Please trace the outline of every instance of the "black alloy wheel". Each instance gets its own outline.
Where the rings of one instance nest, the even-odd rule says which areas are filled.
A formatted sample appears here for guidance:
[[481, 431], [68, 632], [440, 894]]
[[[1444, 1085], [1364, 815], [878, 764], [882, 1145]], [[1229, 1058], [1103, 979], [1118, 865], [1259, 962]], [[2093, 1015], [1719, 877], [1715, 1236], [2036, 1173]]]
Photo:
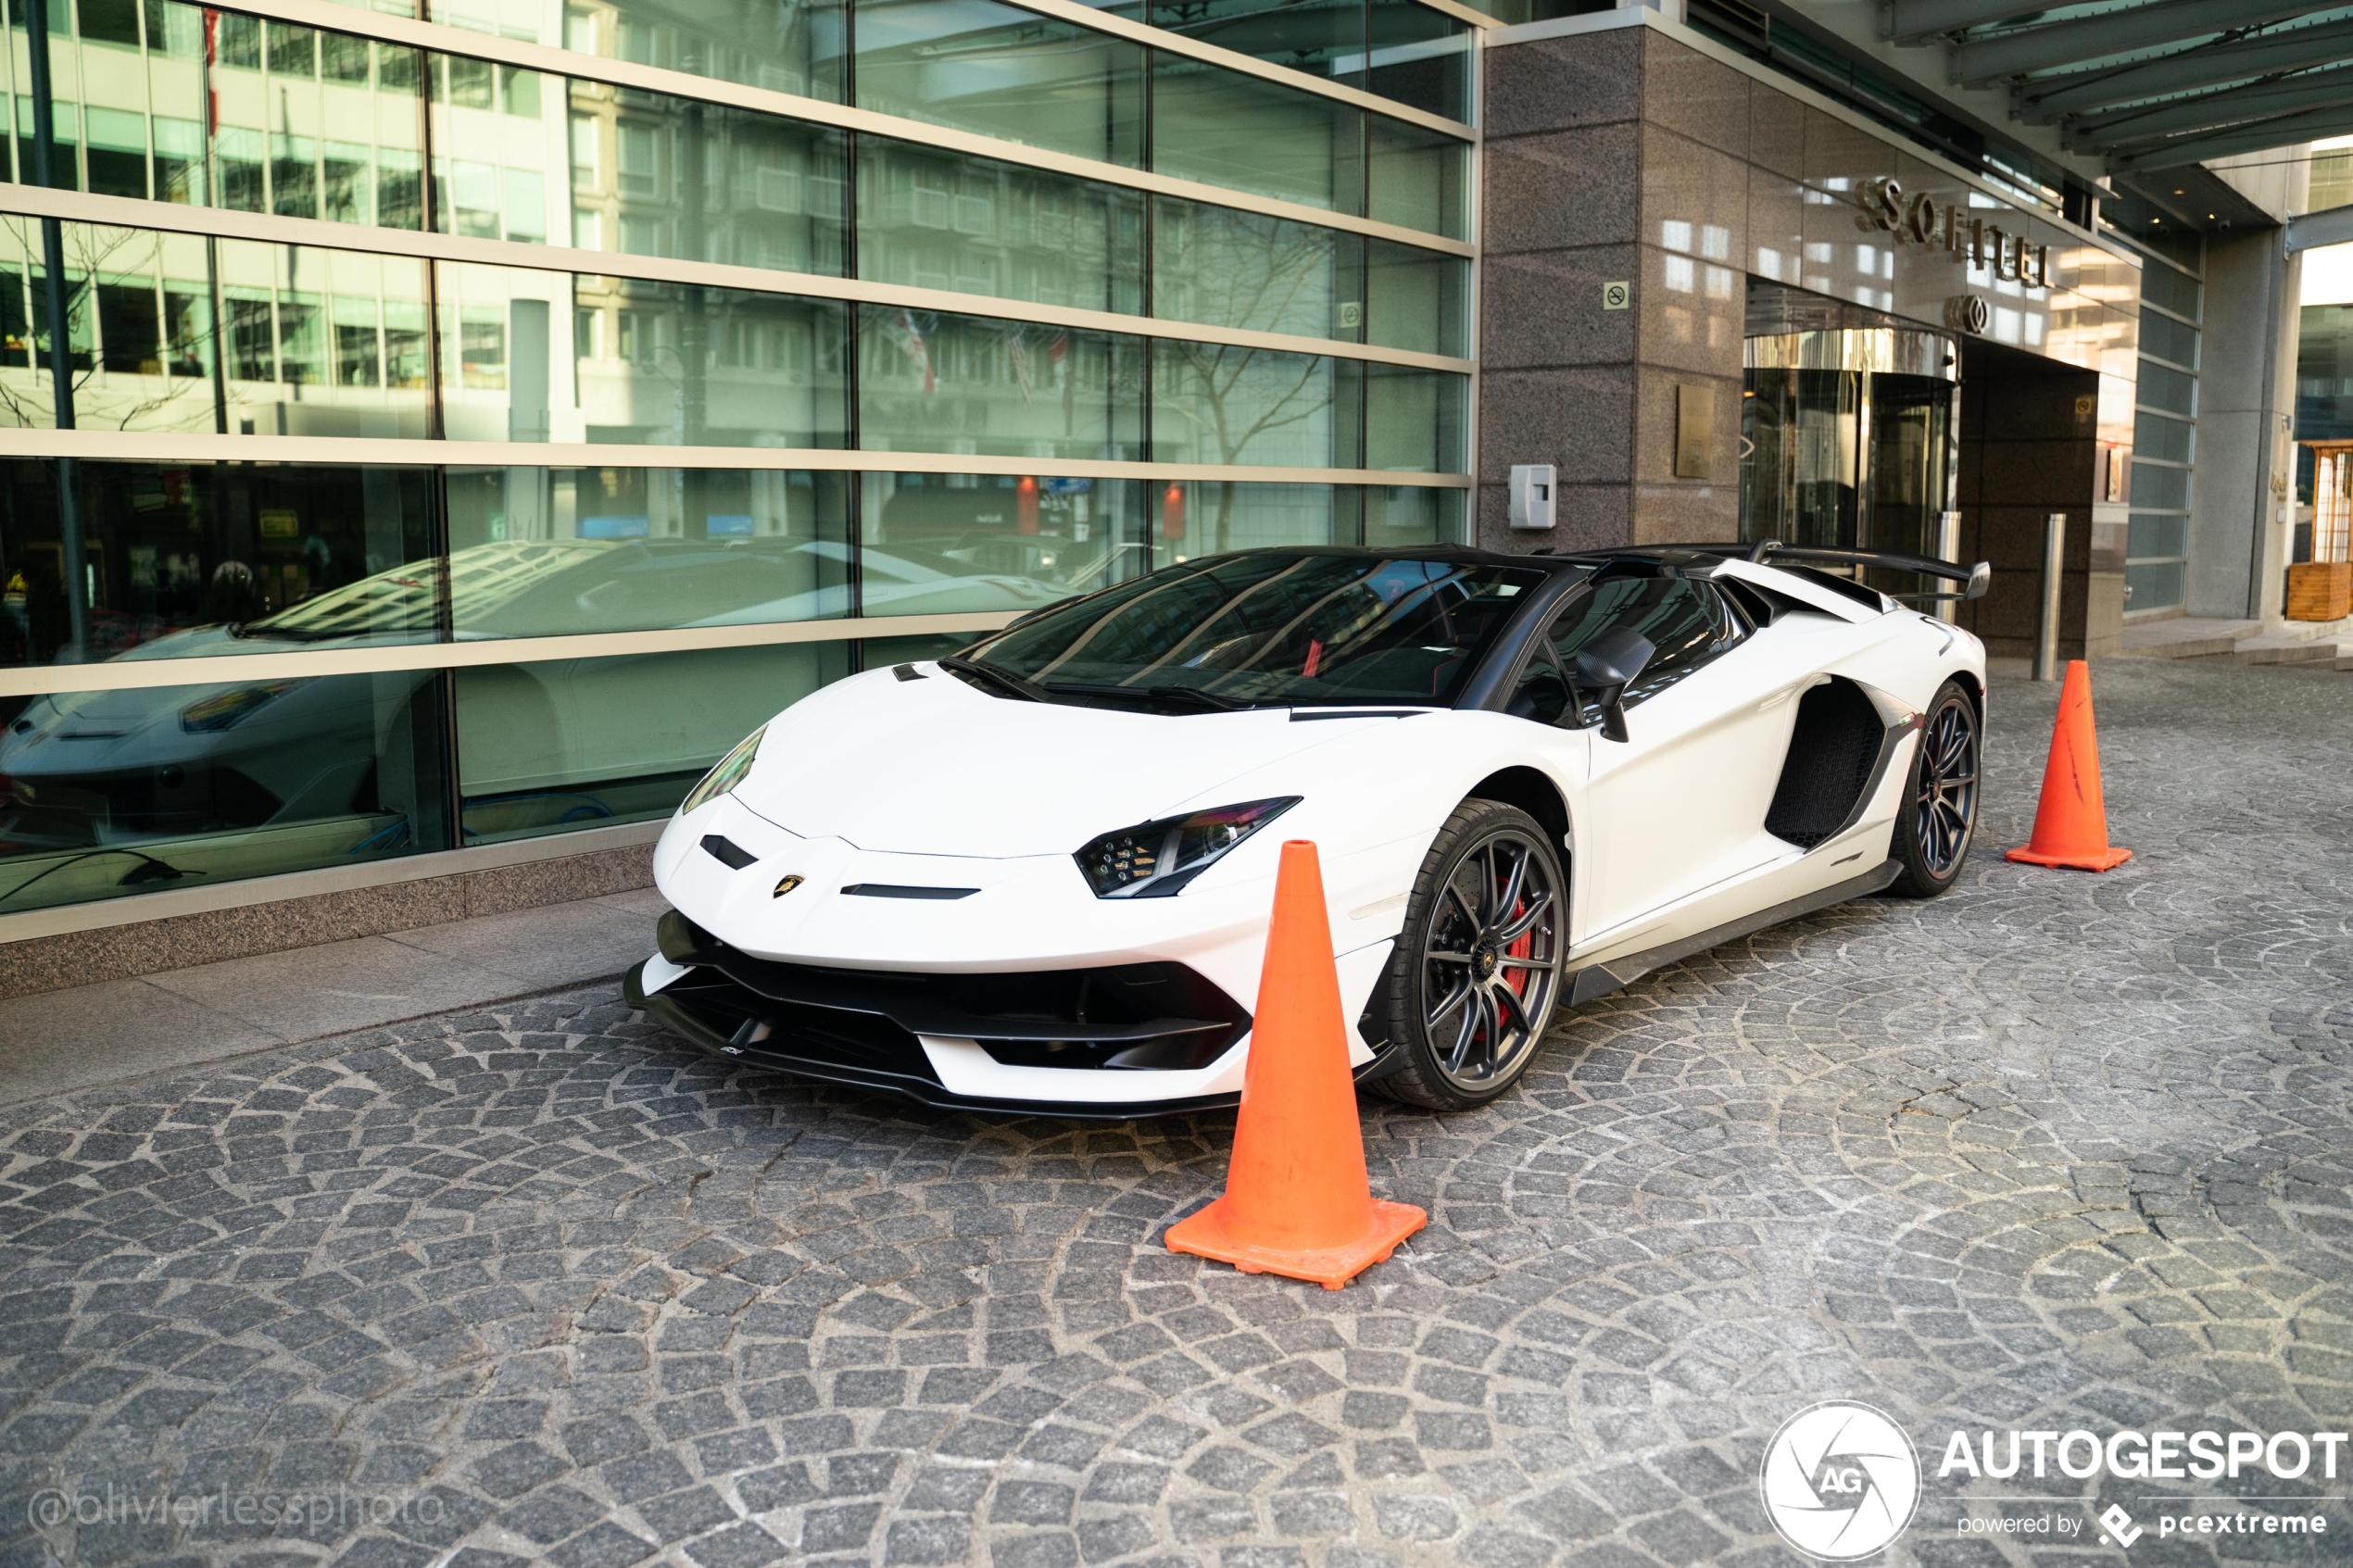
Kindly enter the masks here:
[[1515, 1085], [1532, 1060], [1559, 997], [1567, 943], [1566, 878], [1548, 834], [1530, 816], [1502, 803], [1474, 799], [1458, 808], [1438, 835], [1409, 897], [1405, 920], [1376, 1003], [1377, 1020], [1403, 1058], [1403, 1065], [1373, 1085], [1392, 1098], [1435, 1110], [1465, 1109], [1491, 1101]]
[[1934, 897], [1953, 885], [1973, 837], [1978, 802], [1981, 740], [1979, 713], [1967, 693], [1957, 683], [1947, 682], [1938, 692], [1926, 715], [1892, 848], [1903, 869], [1892, 891], [1909, 897]]

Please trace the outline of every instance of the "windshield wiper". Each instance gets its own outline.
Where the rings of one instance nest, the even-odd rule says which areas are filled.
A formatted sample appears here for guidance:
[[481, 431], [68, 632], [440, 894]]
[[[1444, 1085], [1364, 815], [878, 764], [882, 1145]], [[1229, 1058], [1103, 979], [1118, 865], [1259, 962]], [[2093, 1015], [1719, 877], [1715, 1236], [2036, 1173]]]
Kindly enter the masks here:
[[947, 655], [936, 659], [934, 662], [974, 684], [994, 687], [1001, 693], [1020, 700], [1051, 701], [1045, 692], [1026, 679], [960, 656]]
[[1185, 705], [1214, 711], [1248, 711], [1259, 705], [1200, 688], [1175, 684], [1163, 684], [1142, 687], [1106, 684], [1053, 681], [1044, 684], [1051, 693]]
[[1201, 707], [1222, 711], [1248, 710], [1260, 705], [1197, 687], [1164, 684], [1146, 688], [1148, 694], [1156, 699], [1177, 702], [1189, 702]]

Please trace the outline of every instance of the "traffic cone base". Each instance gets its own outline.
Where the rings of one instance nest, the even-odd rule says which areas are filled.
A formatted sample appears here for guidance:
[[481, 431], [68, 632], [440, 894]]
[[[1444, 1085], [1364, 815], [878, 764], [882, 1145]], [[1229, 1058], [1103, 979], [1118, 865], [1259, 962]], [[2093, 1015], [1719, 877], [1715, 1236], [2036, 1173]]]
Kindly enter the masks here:
[[1254, 1243], [1230, 1235], [1224, 1224], [1226, 1201], [1223, 1198], [1168, 1229], [1164, 1241], [1170, 1250], [1227, 1263], [1247, 1273], [1270, 1273], [1318, 1284], [1335, 1291], [1371, 1266], [1387, 1260], [1398, 1245], [1427, 1224], [1427, 1212], [1415, 1206], [1372, 1198], [1370, 1223], [1363, 1235], [1343, 1245], [1321, 1248], [1291, 1249]]
[[1172, 1226], [1163, 1239], [1169, 1249], [1227, 1263], [1240, 1270], [1309, 1280], [1334, 1290], [1390, 1254], [1427, 1221], [1423, 1210], [1371, 1197], [1333, 946], [1315, 846], [1295, 839], [1282, 847], [1225, 1193], [1207, 1207]]
[[2005, 851], [2005, 859], [2010, 861], [2056, 868], [2104, 872], [2130, 859], [2133, 852], [2126, 848], [2111, 847], [2102, 852], [2078, 855], [2039, 853], [2028, 847]]
[[2008, 861], [2055, 868], [2104, 872], [2130, 859], [2132, 851], [2108, 844], [2097, 747], [2087, 665], [2079, 659], [2067, 666], [2030, 845], [2005, 852]]

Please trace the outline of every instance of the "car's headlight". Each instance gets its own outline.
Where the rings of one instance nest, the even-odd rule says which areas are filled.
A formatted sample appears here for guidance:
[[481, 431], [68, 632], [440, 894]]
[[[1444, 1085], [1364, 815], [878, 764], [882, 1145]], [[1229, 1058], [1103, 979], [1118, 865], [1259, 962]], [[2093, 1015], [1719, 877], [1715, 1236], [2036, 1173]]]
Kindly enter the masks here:
[[1260, 828], [1299, 802], [1302, 797], [1284, 797], [1214, 808], [1182, 816], [1146, 822], [1099, 836], [1074, 855], [1079, 869], [1096, 896], [1104, 898], [1173, 896], [1201, 872]]
[[203, 734], [227, 730], [296, 684], [294, 681], [272, 681], [220, 692], [190, 703], [179, 714], [181, 729], [189, 734]]
[[685, 798], [678, 809], [679, 816], [691, 813], [701, 806], [734, 790], [750, 771], [765, 731], [763, 724], [722, 759]]

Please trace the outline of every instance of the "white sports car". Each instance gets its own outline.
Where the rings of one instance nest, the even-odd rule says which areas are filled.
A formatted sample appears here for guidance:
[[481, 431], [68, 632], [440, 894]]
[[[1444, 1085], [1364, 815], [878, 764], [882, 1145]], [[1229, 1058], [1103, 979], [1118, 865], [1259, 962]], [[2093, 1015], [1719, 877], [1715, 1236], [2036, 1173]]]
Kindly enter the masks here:
[[1989, 569], [1907, 557], [1777, 547], [1768, 544], [1510, 557], [1460, 548], [1277, 548], [1192, 560], [1037, 612], [953, 657], [866, 671], [803, 698], [738, 746], [684, 801], [656, 849], [660, 950], [626, 976], [626, 999], [706, 1050], [807, 1077], [894, 1091], [939, 1106], [1115, 1118], [1231, 1104], [1239, 1091], [1280, 841], [1317, 843], [1358, 1079], [1411, 1104], [1451, 1110], [1490, 1101], [1524, 1073], [1553, 1016], [1666, 962], [1833, 903], [1885, 891], [1927, 897], [1951, 885], [1971, 840], [1985, 692], [1983, 646], [1970, 634], [1804, 558], [1911, 572], [1984, 592]]

